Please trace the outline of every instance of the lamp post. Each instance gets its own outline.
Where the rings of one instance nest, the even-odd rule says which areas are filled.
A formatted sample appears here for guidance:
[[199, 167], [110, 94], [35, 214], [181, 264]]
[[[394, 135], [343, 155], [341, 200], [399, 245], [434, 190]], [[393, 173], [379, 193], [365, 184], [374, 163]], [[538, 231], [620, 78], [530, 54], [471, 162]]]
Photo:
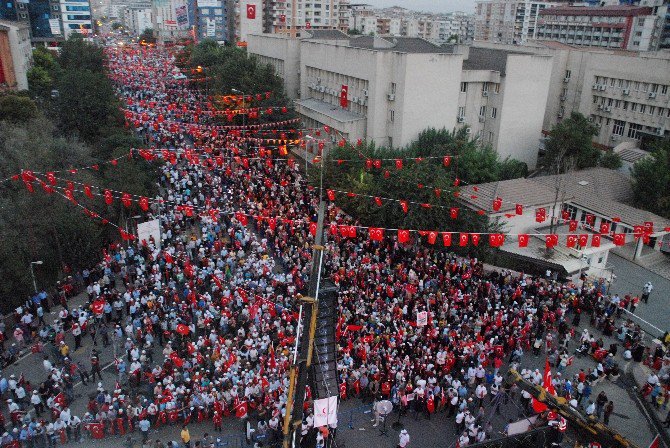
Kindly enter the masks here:
[[30, 268], [31, 276], [34, 288], [34, 292], [36, 293], [38, 292], [37, 289], [36, 281], [34, 273], [33, 265], [42, 265], [43, 263], [43, 261], [39, 260], [38, 261], [34, 261], [30, 262]]
[[[133, 220], [142, 218], [142, 216], [141, 215], [137, 215], [135, 216], [127, 217], [125, 220], [126, 233], [129, 233], [129, 226], [128, 224], [130, 220]], [[133, 234], [135, 233], [133, 230]], [[130, 244], [128, 241], [128, 245]]]

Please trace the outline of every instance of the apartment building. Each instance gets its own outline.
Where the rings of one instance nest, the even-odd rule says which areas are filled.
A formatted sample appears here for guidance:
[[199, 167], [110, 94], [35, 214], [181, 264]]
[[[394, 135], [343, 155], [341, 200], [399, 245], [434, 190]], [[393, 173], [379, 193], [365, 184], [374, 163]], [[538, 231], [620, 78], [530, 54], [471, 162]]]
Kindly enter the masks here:
[[299, 34], [301, 30], [340, 29], [347, 20], [347, 10], [350, 4], [346, 1], [340, 0], [265, 0], [263, 7], [263, 32], [270, 33], [287, 33], [293, 30]]
[[540, 12], [539, 26], [536, 38], [540, 40], [550, 40], [580, 46], [593, 46], [638, 51], [647, 51], [654, 50], [659, 47], [660, 31], [659, 26], [661, 22], [654, 12], [653, 7], [647, 7], [624, 5], [614, 5], [598, 7], [572, 6], [563, 6], [545, 9]]
[[559, 4], [555, 2], [551, 2], [524, 0], [481, 0], [476, 2], [474, 25], [474, 40], [510, 44], [524, 44], [530, 39], [534, 39], [538, 30], [538, 21], [542, 10]]
[[35, 44], [55, 46], [74, 33], [88, 35], [93, 31], [90, 0], [33, 0], [29, 2], [14, 0], [5, 0], [0, 8], [0, 20], [16, 21], [26, 24], [30, 27], [31, 41]]
[[123, 16], [123, 23], [127, 30], [136, 35], [140, 35], [144, 30], [152, 28], [152, 11], [150, 7], [128, 6], [123, 11], [122, 18]]
[[[515, 51], [503, 51], [455, 46], [439, 46], [419, 38], [362, 36], [352, 37], [333, 31], [316, 31], [298, 40], [267, 34], [249, 36], [248, 51], [261, 62], [270, 64], [283, 80], [288, 97], [293, 98], [306, 126], [331, 126], [352, 141], [362, 137], [379, 145], [402, 147], [413, 141], [422, 130], [428, 127], [452, 129], [467, 125], [474, 136], [478, 136], [483, 144], [489, 144], [504, 157], [511, 157], [527, 163], [531, 168], [535, 166], [551, 76], [552, 63], [551, 56]], [[343, 85], [347, 93], [347, 108], [340, 105]]]
[[32, 64], [32, 49], [30, 39], [30, 27], [25, 23], [0, 20], [0, 92], [7, 90], [28, 90], [27, 72], [30, 68]]
[[356, 30], [365, 35], [388, 36], [419, 37], [437, 43], [455, 42], [460, 43], [471, 41], [474, 34], [473, 16], [462, 12], [457, 12], [442, 14], [430, 14], [417, 12], [398, 7], [379, 9], [372, 8], [368, 5], [351, 5], [351, 16], [348, 28]]
[[[222, 43], [228, 40], [228, 23], [227, 19], [228, 13], [228, 6], [226, 0], [187, 0], [188, 16], [188, 22], [195, 35], [198, 40], [207, 39], [212, 39]], [[246, 1], [243, 6], [246, 12]]]

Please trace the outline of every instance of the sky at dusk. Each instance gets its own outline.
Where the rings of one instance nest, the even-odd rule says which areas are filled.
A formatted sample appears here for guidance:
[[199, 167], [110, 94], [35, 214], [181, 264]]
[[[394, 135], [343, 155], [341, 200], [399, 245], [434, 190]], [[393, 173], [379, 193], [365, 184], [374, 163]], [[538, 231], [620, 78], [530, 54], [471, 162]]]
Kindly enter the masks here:
[[474, 8], [475, 0], [359, 0], [351, 1], [351, 3], [365, 3], [377, 7], [382, 7], [399, 6], [409, 9], [421, 11], [440, 12], [462, 11], [467, 12], [474, 12]]

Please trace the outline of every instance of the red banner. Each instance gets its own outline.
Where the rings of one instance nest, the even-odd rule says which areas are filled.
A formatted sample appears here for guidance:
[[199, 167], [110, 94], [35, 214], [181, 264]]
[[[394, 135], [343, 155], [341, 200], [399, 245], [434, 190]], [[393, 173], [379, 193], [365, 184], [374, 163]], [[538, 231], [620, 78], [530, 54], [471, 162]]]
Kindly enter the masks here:
[[256, 18], [256, 5], [248, 4], [247, 7], [247, 19], [251, 19], [252, 20]]
[[342, 85], [341, 89], [340, 98], [340, 103], [341, 107], [346, 108], [348, 107], [348, 86], [346, 85]]

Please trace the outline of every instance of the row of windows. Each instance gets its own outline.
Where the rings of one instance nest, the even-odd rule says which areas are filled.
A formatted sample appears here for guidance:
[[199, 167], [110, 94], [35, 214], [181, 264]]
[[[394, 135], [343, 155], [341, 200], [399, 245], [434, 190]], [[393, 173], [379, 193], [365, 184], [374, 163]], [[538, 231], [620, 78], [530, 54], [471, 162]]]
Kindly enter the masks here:
[[[487, 92], [491, 90], [493, 90], [494, 93], [499, 94], [500, 90], [500, 83], [496, 83], [484, 82], [482, 85], [482, 93]], [[467, 82], [461, 82], [460, 87], [460, 92], [463, 93], [467, 93], [469, 83]], [[492, 88], [491, 87], [492, 84]]]
[[628, 111], [628, 110], [642, 114], [655, 115], [661, 117], [665, 116], [670, 118], [670, 108], [659, 107], [616, 99], [597, 96], [593, 96], [593, 104], [599, 104], [603, 106], [621, 109], [624, 111]]
[[659, 128], [652, 126], [644, 126], [646, 125], [631, 122], [627, 122], [623, 120], [613, 120], [609, 118], [598, 116], [594, 118], [596, 122], [607, 127], [612, 123], [612, 135], [621, 136], [625, 135], [629, 138], [636, 140], [640, 138], [642, 132], [653, 133], [657, 133]]
[[[625, 17], [610, 17], [602, 16], [604, 17], [596, 16], [567, 16], [547, 15], [542, 17], [549, 21], [572, 22], [590, 22], [613, 23], [625, 23], [626, 19]], [[644, 18], [642, 18], [642, 24], [644, 24]]]
[[663, 95], [667, 95], [669, 86], [667, 85], [628, 80], [616, 78], [611, 78], [599, 76], [595, 76], [595, 84], [618, 89], [629, 89], [637, 92], [652, 93]]

